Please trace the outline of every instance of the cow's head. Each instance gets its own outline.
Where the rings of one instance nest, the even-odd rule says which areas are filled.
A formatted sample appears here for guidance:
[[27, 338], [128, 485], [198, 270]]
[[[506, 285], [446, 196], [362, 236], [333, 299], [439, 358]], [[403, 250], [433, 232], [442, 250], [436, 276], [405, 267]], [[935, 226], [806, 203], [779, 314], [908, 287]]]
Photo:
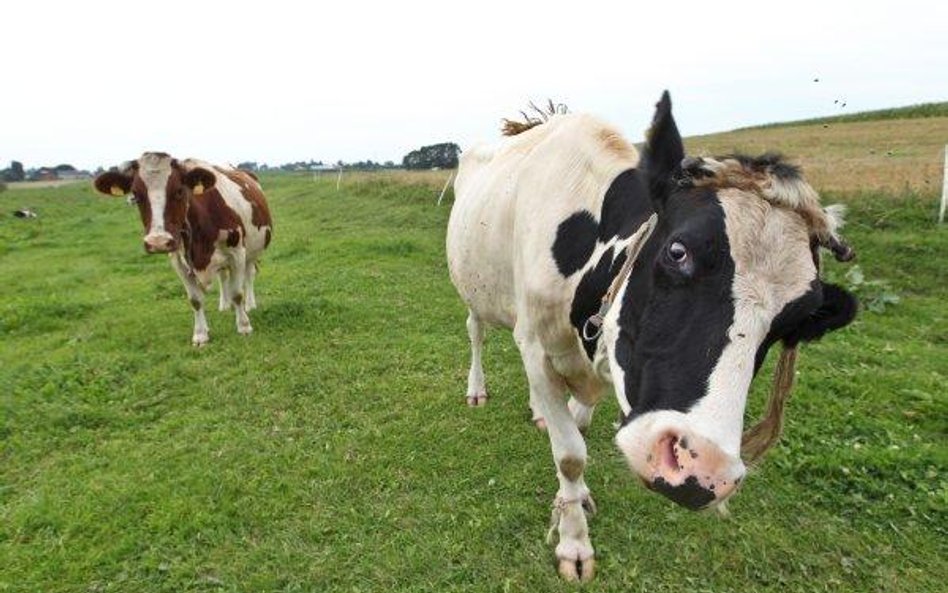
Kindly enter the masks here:
[[659, 222], [649, 242], [639, 255], [636, 271], [622, 288], [605, 337], [615, 387], [626, 415], [615, 441], [645, 485], [694, 510], [721, 502], [736, 490], [746, 472], [741, 453], [744, 410], [750, 384], [770, 346], [779, 341], [790, 348], [848, 324], [855, 316], [856, 302], [850, 293], [819, 278], [819, 246], [831, 249], [841, 261], [854, 255], [837, 235], [838, 211], [820, 207], [816, 192], [801, 178], [799, 170], [770, 154], [763, 157], [686, 158], [667, 92], [658, 105], [644, 155], [648, 188]]
[[216, 179], [214, 173], [202, 167], [187, 168], [167, 154], [156, 152], [146, 152], [139, 159], [125, 163], [119, 169], [100, 174], [94, 181], [95, 189], [104, 194], [118, 196], [132, 195], [139, 209], [145, 233], [144, 246], [147, 253], [168, 253], [177, 250], [181, 244], [182, 232], [186, 230], [186, 219], [190, 201], [194, 195], [212, 187]]

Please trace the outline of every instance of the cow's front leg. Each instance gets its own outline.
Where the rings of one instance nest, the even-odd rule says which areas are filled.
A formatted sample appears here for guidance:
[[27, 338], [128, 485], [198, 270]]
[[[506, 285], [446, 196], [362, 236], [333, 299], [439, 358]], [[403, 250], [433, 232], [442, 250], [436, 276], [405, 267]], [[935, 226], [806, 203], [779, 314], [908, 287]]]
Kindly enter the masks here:
[[236, 324], [238, 333], [246, 335], [252, 333], [252, 328], [246, 307], [245, 292], [246, 252], [244, 248], [236, 248], [233, 253], [232, 267], [228, 271], [228, 280], [230, 297], [236, 311]]
[[204, 303], [205, 299], [205, 292], [190, 268], [182, 259], [179, 254], [172, 254], [171, 259], [172, 264], [184, 285], [192, 308], [194, 312], [194, 325], [192, 337], [192, 344], [198, 348], [209, 342], [209, 328], [206, 320]]
[[553, 369], [540, 343], [527, 336], [518, 336], [515, 328], [515, 336], [522, 355], [531, 389], [536, 395], [537, 403], [546, 422], [559, 482], [559, 488], [555, 498], [549, 536], [558, 531], [559, 539], [555, 549], [560, 576], [571, 581], [589, 581], [594, 575], [594, 551], [590, 541], [586, 512], [594, 512], [594, 504], [584, 480], [584, 472], [587, 456], [585, 443], [566, 401], [567, 385]]

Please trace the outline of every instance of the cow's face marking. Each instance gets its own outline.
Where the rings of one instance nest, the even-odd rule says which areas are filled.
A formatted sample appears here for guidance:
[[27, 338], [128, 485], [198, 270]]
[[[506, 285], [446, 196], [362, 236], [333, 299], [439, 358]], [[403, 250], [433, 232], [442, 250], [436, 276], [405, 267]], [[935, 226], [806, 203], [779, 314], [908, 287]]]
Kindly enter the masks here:
[[[144, 247], [150, 253], [166, 253], [177, 249], [187, 210], [187, 200], [178, 165], [170, 156], [164, 153], [145, 153], [139, 158], [137, 172], [132, 185], [132, 192], [143, 214], [142, 218], [145, 228]], [[147, 204], [149, 214], [147, 221], [144, 215], [144, 208]]]

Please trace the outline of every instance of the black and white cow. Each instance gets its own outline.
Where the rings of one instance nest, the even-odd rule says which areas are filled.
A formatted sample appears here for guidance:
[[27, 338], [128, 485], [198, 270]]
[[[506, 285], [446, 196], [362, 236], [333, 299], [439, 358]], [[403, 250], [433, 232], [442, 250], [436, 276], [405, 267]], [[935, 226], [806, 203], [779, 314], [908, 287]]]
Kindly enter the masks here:
[[[487, 401], [480, 355], [485, 325], [511, 327], [528, 376], [532, 414], [548, 428], [559, 484], [554, 506], [559, 572], [567, 579], [591, 579], [595, 563], [584, 510], [594, 508], [583, 476], [587, 454], [581, 431], [590, 423], [593, 409], [610, 383], [624, 415], [615, 440], [633, 472], [650, 488], [693, 510], [718, 505], [734, 493], [747, 471], [741, 453], [744, 410], [749, 387], [770, 346], [780, 341], [788, 349], [850, 323], [857, 309], [851, 294], [819, 279], [819, 246], [831, 249], [841, 261], [853, 256], [837, 234], [840, 211], [820, 206], [818, 196], [795, 168], [775, 156], [686, 159], [667, 92], [659, 102], [643, 157], [613, 129], [588, 115], [558, 115], [491, 146], [470, 149], [461, 160], [446, 241], [451, 278], [469, 309], [467, 324], [473, 351], [466, 398], [472, 406]], [[614, 298], [599, 329], [591, 323], [607, 293]]]

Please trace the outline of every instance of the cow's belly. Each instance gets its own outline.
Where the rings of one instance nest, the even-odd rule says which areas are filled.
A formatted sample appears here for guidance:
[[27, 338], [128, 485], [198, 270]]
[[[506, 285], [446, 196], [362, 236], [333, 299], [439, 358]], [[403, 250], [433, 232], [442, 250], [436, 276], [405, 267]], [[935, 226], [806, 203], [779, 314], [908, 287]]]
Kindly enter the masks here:
[[516, 280], [514, 276], [512, 222], [508, 213], [510, 208], [492, 195], [472, 196], [462, 194], [452, 209], [447, 232], [446, 245], [451, 278], [462, 299], [479, 318], [489, 324], [512, 328], [516, 320], [515, 288]]
[[256, 227], [251, 223], [245, 223], [245, 232], [244, 243], [249, 261], [255, 261], [266, 248], [266, 236], [269, 226]]

